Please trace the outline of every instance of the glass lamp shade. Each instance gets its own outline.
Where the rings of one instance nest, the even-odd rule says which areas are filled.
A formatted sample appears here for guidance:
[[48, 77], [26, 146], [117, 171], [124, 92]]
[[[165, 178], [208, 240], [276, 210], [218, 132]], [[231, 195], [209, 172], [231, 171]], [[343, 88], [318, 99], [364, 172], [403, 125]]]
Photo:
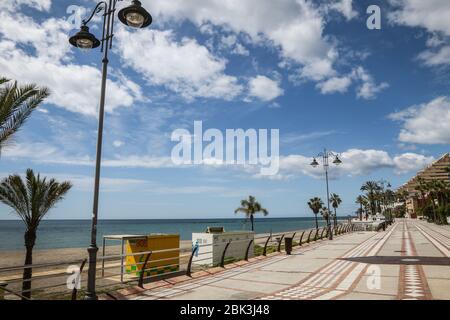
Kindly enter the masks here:
[[120, 10], [118, 14], [119, 20], [124, 24], [134, 28], [143, 28], [149, 26], [152, 22], [152, 16], [142, 7], [141, 2], [137, 0], [133, 0], [131, 5]]
[[335, 165], [339, 165], [343, 163], [342, 162], [337, 155], [335, 159], [333, 162]]
[[315, 169], [318, 165], [319, 167], [319, 164], [315, 158], [314, 158], [310, 165], [314, 167]]
[[79, 32], [70, 38], [69, 41], [72, 45], [83, 50], [87, 50], [98, 47], [100, 45], [100, 41], [91, 33], [89, 32], [89, 28], [86, 26], [82, 26]]
[[125, 15], [128, 26], [130, 26], [136, 28], [141, 28], [143, 25], [145, 21], [145, 18], [140, 13], [136, 12], [130, 12]]

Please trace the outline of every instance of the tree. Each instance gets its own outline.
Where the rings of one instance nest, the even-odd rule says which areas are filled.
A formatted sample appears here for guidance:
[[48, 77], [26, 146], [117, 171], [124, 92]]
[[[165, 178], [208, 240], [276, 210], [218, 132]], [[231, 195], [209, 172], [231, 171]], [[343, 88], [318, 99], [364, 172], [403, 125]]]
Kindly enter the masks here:
[[253, 232], [254, 230], [254, 214], [261, 212], [266, 216], [269, 214], [268, 210], [262, 207], [260, 203], [256, 201], [254, 196], [249, 196], [248, 200], [241, 200], [241, 207], [240, 207], [235, 210], [235, 214], [241, 212], [245, 213], [247, 218], [250, 218], [252, 229]]
[[324, 204], [322, 200], [320, 198], [316, 197], [309, 200], [308, 205], [313, 212], [313, 213], [315, 216], [315, 220], [316, 230], [318, 230], [318, 224], [317, 215], [320, 211], [322, 208]]
[[342, 202], [342, 201], [339, 195], [334, 193], [332, 193], [330, 198], [330, 202], [334, 210], [334, 227], [336, 227], [337, 223], [337, 209]]
[[375, 215], [379, 206], [379, 193], [381, 189], [381, 187], [377, 182], [373, 181], [368, 181], [361, 187], [361, 191], [366, 191], [366, 197], [368, 201], [371, 215]]
[[32, 266], [33, 261], [32, 256], [37, 234], [37, 230], [41, 221], [53, 206], [62, 199], [72, 186], [70, 182], [65, 182], [59, 183], [53, 179], [48, 180], [45, 178], [41, 178], [39, 174], [36, 177], [32, 169], [28, 169], [24, 180], [18, 175], [12, 175], [3, 179], [0, 184], [0, 202], [12, 208], [15, 213], [21, 218], [26, 227], [24, 238], [26, 251], [25, 266], [31, 266], [23, 270], [22, 295], [27, 298], [31, 298], [31, 292]]
[[0, 78], [0, 155], [1, 153], [1, 149], [9, 143], [12, 137], [21, 127], [29, 117], [34, 110], [49, 96], [49, 90], [46, 88], [39, 88], [33, 84], [18, 87], [17, 82], [8, 85], [9, 80], [4, 78]]
[[364, 211], [366, 211], [366, 217], [365, 215], [366, 221], [368, 217], [367, 214], [367, 210], [364, 210], [364, 208], [366, 208], [368, 204], [368, 201], [366, 197], [362, 195], [359, 195], [356, 200], [356, 203], [360, 205], [359, 214], [360, 212], [360, 221], [362, 221], [362, 216]]

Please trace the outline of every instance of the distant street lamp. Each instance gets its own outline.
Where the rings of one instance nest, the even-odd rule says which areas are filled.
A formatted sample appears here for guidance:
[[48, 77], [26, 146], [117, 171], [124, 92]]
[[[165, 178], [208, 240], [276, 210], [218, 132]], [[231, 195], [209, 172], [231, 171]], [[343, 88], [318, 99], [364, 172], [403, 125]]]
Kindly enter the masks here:
[[[108, 61], [108, 53], [112, 46], [112, 42], [114, 34], [114, 20], [117, 2], [123, 0], [108, 0], [99, 2], [94, 9], [88, 19], [82, 21], [82, 25], [79, 32], [69, 39], [70, 44], [83, 50], [87, 50], [99, 47], [101, 44], [101, 52], [103, 52], [102, 67], [102, 76], [98, 128], [98, 134], [96, 156], [95, 181], [94, 190], [93, 209], [91, 233], [91, 243], [88, 249], [89, 258], [88, 285], [85, 299], [90, 300], [97, 300], [95, 285], [96, 285], [96, 267], [98, 247], [97, 246], [97, 226], [99, 195], [101, 161], [103, 128], [105, 104], [105, 98]], [[152, 22], [152, 17], [141, 5], [140, 1], [133, 0], [131, 5], [118, 11], [118, 18], [124, 24], [134, 28], [143, 28], [149, 26]], [[89, 30], [88, 23], [92, 20], [94, 16], [101, 13], [103, 17], [102, 39], [98, 40]]]
[[[319, 153], [316, 157], [314, 157], [312, 162], [311, 163], [311, 167], [312, 165], [315, 169], [319, 166], [319, 162], [315, 159], [320, 157], [322, 158], [322, 162], [325, 173], [326, 180], [327, 198], [327, 202], [328, 212], [331, 212], [330, 207], [330, 202], [329, 195], [330, 197], [329, 186], [328, 175], [329, 161], [329, 157], [334, 157], [334, 161], [332, 163], [336, 165], [338, 165], [342, 164], [342, 162], [337, 154], [335, 154], [324, 149], [324, 152]], [[331, 230], [331, 222], [329, 217], [327, 220], [327, 226], [329, 238], [329, 240], [333, 240], [333, 236]]]

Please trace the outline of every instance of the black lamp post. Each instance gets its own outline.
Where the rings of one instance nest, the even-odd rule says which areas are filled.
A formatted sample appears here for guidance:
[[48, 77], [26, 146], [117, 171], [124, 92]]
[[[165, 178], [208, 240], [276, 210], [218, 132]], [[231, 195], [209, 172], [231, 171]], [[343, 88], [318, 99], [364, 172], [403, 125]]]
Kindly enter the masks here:
[[[311, 165], [315, 168], [319, 166], [319, 162], [315, 158], [322, 157], [323, 162], [323, 166], [325, 173], [326, 180], [327, 198], [327, 204], [328, 212], [331, 212], [330, 208], [329, 191], [328, 171], [329, 165], [329, 157], [334, 157], [334, 161], [332, 163], [336, 165], [340, 165], [342, 162], [337, 154], [335, 154], [324, 149], [324, 152], [319, 153], [316, 157], [314, 157], [312, 163], [311, 161]], [[327, 220], [327, 225], [329, 237], [329, 241], [333, 239], [333, 236], [331, 230], [331, 222], [329, 217]]]
[[[85, 299], [90, 300], [97, 300], [95, 285], [96, 285], [96, 274], [97, 254], [98, 250], [97, 243], [97, 226], [99, 195], [101, 161], [103, 128], [105, 104], [105, 99], [108, 59], [108, 53], [112, 46], [112, 42], [114, 34], [114, 21], [117, 2], [123, 0], [108, 0], [99, 2], [94, 9], [88, 19], [82, 21], [81, 30], [69, 39], [70, 44], [83, 50], [87, 50], [99, 47], [101, 44], [101, 52], [103, 52], [102, 67], [102, 76], [98, 126], [98, 134], [96, 156], [95, 181], [94, 190], [93, 208], [91, 234], [91, 243], [88, 249], [89, 258], [88, 281], [88, 285]], [[121, 22], [131, 27], [138, 28], [142, 28], [148, 26], [152, 23], [152, 17], [141, 5], [139, 1], [133, 0], [131, 5], [118, 11], [118, 17]], [[99, 41], [90, 31], [87, 25], [95, 15], [102, 13], [103, 19], [102, 37]]]

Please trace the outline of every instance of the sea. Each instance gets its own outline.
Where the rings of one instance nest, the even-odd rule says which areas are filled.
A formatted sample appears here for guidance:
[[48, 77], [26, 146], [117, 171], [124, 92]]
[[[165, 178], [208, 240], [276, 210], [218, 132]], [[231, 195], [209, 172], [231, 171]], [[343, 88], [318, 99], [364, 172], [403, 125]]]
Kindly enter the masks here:
[[[225, 231], [251, 230], [250, 221], [243, 219], [174, 219], [168, 220], [154, 219], [152, 220], [98, 220], [98, 245], [101, 246], [103, 235], [121, 235], [125, 234], [142, 235], [155, 233], [178, 234], [182, 240], [190, 240], [194, 232], [204, 232], [208, 226], [217, 226], [224, 227]], [[90, 244], [91, 220], [45, 220], [40, 223], [35, 249], [74, 248], [86, 247]], [[285, 232], [307, 229], [315, 226], [314, 217], [306, 217], [302, 218], [255, 218], [255, 233]], [[25, 230], [24, 223], [20, 220], [0, 220], [0, 251], [17, 250], [24, 248], [24, 234]], [[319, 219], [320, 226], [324, 226], [324, 221]]]

